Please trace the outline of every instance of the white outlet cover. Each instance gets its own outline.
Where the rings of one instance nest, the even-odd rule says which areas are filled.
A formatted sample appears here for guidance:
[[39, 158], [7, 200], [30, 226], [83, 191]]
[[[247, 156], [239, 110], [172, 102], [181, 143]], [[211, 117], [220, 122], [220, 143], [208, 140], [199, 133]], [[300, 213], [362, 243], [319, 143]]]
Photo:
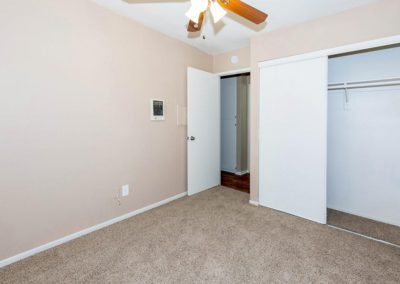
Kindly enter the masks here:
[[125, 197], [129, 195], [129, 184], [122, 186], [122, 197]]

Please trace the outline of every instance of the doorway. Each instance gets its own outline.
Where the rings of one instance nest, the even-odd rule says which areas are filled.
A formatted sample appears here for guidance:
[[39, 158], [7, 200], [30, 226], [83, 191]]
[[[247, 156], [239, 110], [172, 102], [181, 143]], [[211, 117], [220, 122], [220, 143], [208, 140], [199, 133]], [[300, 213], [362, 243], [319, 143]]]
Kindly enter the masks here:
[[[250, 74], [241, 74], [250, 70], [241, 70], [231, 74], [239, 74], [232, 77], [236, 83], [234, 88], [236, 100], [229, 102], [237, 107], [231, 109], [229, 117], [231, 118], [229, 129], [222, 125], [221, 112], [221, 81], [229, 78], [223, 77], [228, 74], [214, 74], [188, 66], [187, 73], [187, 137], [187, 176], [188, 196], [194, 195], [222, 184], [231, 188], [248, 192], [250, 187], [249, 162], [249, 106]], [[225, 169], [224, 174], [221, 178], [222, 163], [221, 159], [226, 156], [221, 154], [222, 151], [228, 151], [227, 144], [230, 148], [232, 153], [231, 162], [233, 166]], [[222, 136], [230, 136], [224, 132], [232, 134], [221, 147]], [[226, 107], [226, 101], [223, 106]]]
[[250, 193], [249, 150], [249, 106], [250, 72], [226, 76], [222, 76], [220, 85], [221, 89], [220, 95], [221, 115], [221, 185], [244, 192]]

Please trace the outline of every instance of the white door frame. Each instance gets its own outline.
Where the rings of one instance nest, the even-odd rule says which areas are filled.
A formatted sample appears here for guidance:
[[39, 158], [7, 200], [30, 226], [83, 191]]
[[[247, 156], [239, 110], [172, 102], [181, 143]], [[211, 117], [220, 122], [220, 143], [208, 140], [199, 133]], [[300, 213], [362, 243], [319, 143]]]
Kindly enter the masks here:
[[221, 77], [233, 75], [238, 75], [244, 73], [249, 73], [251, 72], [251, 68], [249, 67], [250, 68], [235, 69], [237, 70], [226, 71], [218, 73], [215, 74], [219, 76]]
[[[249, 99], [248, 112], [248, 161], [248, 170], [250, 174], [251, 156], [251, 136], [250, 132], [251, 122], [251, 88], [249, 88], [249, 96], [248, 101]], [[239, 75], [245, 73], [250, 73], [250, 79], [251, 77], [251, 69], [249, 66], [248, 68], [244, 68], [227, 71], [216, 73], [220, 78], [227, 76], [235, 75]], [[221, 91], [220, 93], [220, 99], [221, 97]], [[222, 143], [221, 146], [222, 148]]]
[[[378, 39], [360, 42], [356, 43], [323, 50], [316, 51], [297, 55], [264, 61], [258, 64], [259, 69], [270, 66], [293, 62], [315, 58], [326, 56], [328, 57], [334, 55], [342, 54], [346, 53], [359, 51], [398, 44], [400, 43], [400, 35], [395, 35], [397, 36], [386, 37]], [[256, 205], [259, 203], [252, 202]], [[260, 124], [260, 116], [258, 117]], [[260, 142], [259, 145], [260, 148]]]

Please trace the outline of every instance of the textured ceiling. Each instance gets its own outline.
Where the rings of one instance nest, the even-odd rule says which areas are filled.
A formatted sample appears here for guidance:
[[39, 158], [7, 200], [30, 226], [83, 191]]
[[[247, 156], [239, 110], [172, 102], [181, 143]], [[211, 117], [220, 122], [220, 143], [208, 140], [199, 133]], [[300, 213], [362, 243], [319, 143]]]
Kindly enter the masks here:
[[[190, 7], [190, 0], [93, 0], [93, 1], [118, 13], [127, 16], [144, 25], [160, 32], [194, 46], [210, 54], [216, 54], [249, 45], [250, 38], [255, 34], [270, 31], [278, 28], [295, 24], [336, 13], [362, 5], [367, 4], [377, 0], [245, 0], [245, 2], [269, 14], [269, 18], [266, 24], [262, 24], [257, 26], [230, 12], [220, 23], [214, 25], [210, 19], [210, 15], [207, 15], [206, 21], [201, 34], [188, 34], [186, 30], [187, 19], [185, 13]], [[203, 39], [203, 34], [207, 39]]]

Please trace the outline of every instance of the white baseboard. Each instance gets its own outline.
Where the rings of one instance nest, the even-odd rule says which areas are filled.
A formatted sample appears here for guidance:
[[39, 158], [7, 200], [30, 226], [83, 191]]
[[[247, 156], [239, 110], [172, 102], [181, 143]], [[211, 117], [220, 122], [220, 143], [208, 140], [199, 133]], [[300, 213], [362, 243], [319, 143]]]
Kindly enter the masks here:
[[143, 208], [133, 211], [115, 218], [72, 234], [40, 246], [0, 261], [0, 268], [16, 262], [33, 255], [44, 251], [54, 247], [65, 243], [93, 232], [119, 222], [150, 210], [186, 196], [188, 192], [184, 192], [161, 201], [147, 206]]
[[259, 207], [257, 206], [259, 206], [259, 202], [254, 201], [250, 200], [249, 203], [251, 205]]
[[251, 173], [248, 171], [250, 170], [243, 170], [245, 171], [235, 172], [235, 175], [241, 176], [247, 174]]

